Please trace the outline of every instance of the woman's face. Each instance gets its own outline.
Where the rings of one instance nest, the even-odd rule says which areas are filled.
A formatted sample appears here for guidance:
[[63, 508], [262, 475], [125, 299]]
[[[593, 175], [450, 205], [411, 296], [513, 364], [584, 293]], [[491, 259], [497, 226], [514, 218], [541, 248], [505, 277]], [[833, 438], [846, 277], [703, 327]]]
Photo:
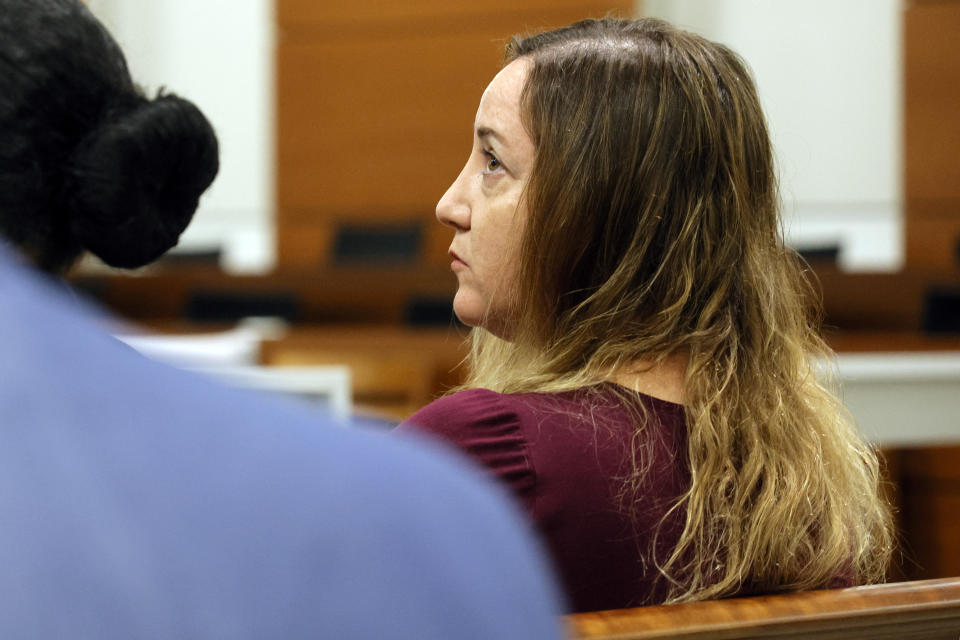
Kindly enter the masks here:
[[454, 311], [460, 320], [469, 326], [482, 326], [500, 337], [509, 338], [510, 313], [517, 263], [517, 253], [526, 215], [522, 200], [524, 190], [534, 159], [534, 145], [521, 120], [520, 98], [531, 62], [521, 58], [504, 67], [491, 82], [483, 94], [476, 116], [472, 151], [462, 171], [437, 204], [436, 215], [440, 222], [454, 229], [455, 235], [450, 247], [451, 267], [457, 276], [459, 286], [454, 301]]

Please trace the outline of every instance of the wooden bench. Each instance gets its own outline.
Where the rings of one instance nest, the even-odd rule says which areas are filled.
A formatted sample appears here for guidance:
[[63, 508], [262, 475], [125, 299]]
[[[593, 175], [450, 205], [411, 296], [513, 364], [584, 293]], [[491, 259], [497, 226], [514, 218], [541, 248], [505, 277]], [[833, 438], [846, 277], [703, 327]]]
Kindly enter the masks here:
[[785, 638], [925, 640], [958, 640], [960, 636], [960, 577], [861, 587], [681, 604], [574, 614], [565, 618], [572, 637], [580, 640], [713, 639]]

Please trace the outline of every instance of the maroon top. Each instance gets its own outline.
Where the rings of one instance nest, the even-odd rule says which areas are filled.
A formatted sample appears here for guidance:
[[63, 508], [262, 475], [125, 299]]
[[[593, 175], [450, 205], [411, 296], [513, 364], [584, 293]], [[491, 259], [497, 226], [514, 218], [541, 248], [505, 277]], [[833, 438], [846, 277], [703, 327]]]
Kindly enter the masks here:
[[673, 514], [661, 524], [665, 514], [689, 485], [683, 406], [640, 394], [634, 400], [646, 410], [647, 420], [639, 442], [640, 464], [648, 466], [639, 491], [633, 494], [635, 521], [631, 521], [621, 497], [631, 468], [630, 455], [636, 412], [627, 409], [608, 383], [593, 388], [555, 394], [534, 393], [502, 394], [484, 389], [467, 390], [434, 401], [398, 427], [401, 432], [428, 431], [450, 441], [495, 473], [520, 499], [550, 548], [573, 611], [588, 611], [663, 602], [666, 587], [652, 561], [653, 539], [657, 532], [657, 558], [665, 560], [682, 530], [682, 516]]

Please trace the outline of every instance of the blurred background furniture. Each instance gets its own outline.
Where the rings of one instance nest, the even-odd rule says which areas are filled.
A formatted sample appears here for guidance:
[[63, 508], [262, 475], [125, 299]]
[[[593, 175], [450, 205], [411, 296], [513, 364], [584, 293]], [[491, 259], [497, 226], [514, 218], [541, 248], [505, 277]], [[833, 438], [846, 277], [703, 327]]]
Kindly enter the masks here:
[[180, 334], [137, 332], [129, 328], [124, 332], [116, 332], [116, 337], [149, 358], [217, 379], [229, 385], [296, 398], [308, 402], [317, 409], [326, 411], [345, 423], [354, 412], [350, 365], [337, 358], [331, 358], [331, 363], [300, 363], [268, 362], [262, 355], [264, 342], [285, 333], [282, 324], [262, 319], [250, 319], [229, 330]]

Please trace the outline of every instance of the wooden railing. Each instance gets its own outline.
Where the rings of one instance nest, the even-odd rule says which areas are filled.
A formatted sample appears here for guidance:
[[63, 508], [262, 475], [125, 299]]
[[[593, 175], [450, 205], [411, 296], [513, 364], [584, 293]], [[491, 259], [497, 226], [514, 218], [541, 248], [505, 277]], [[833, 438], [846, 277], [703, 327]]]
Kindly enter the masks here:
[[960, 578], [898, 583], [836, 590], [830, 590], [575, 614], [567, 617], [571, 638], [583, 640], [712, 639], [781, 638], [927, 640], [957, 640], [960, 636]]

